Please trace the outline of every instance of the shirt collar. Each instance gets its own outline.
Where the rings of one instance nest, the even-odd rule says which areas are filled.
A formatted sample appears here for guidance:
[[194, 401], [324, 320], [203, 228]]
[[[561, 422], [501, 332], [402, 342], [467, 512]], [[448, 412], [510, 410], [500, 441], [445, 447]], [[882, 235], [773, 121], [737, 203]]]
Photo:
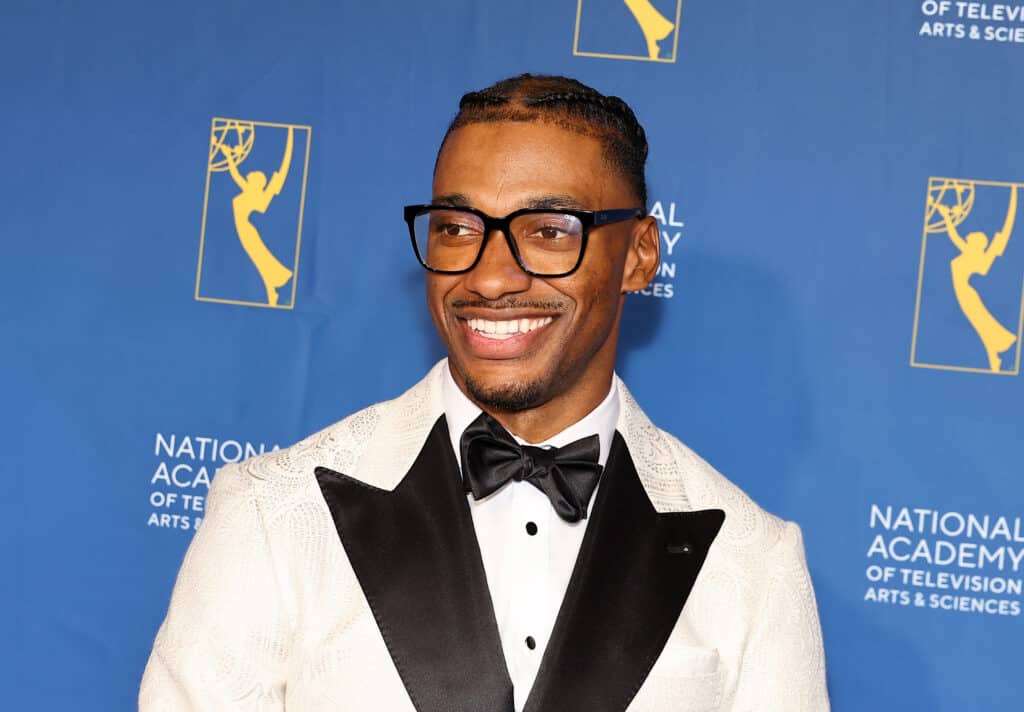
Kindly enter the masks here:
[[[601, 403], [583, 418], [560, 432], [540, 443], [528, 443], [513, 433], [512, 434], [520, 444], [529, 444], [540, 447], [561, 447], [576, 440], [595, 434], [599, 436], [600, 447], [599, 464], [603, 467], [607, 461], [620, 410], [617, 376], [613, 376], [609, 392]], [[443, 405], [452, 445], [457, 460], [461, 466], [460, 438], [463, 432], [481, 414], [482, 410], [464, 394], [455, 382], [448, 367], [443, 367], [441, 392]]]

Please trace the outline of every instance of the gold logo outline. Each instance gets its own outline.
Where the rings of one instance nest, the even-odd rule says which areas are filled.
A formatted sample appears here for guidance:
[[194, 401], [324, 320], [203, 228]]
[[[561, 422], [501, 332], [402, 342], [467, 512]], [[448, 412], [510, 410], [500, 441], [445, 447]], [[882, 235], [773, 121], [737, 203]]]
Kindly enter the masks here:
[[1024, 275], [1022, 275], [1021, 293], [1015, 346], [1016, 350], [1014, 365], [1012, 370], [994, 370], [984, 368], [920, 362], [916, 360], [916, 352], [927, 245], [929, 233], [928, 229], [929, 205], [927, 197], [935, 184], [943, 182], [952, 183], [969, 183], [976, 187], [983, 186], [1015, 188], [1020, 192], [1024, 187], [1024, 182], [981, 180], [936, 176], [929, 176], [922, 227], [922, 239], [919, 263], [919, 269], [909, 366], [911, 367], [935, 370], [1002, 376], [1016, 376], [1020, 374], [1021, 351], [1021, 342], [1024, 335]]
[[243, 306], [260, 307], [272, 309], [294, 310], [299, 273], [299, 267], [301, 255], [301, 239], [305, 205], [309, 162], [312, 139], [312, 126], [308, 125], [261, 121], [213, 116], [210, 125], [210, 134], [212, 139], [216, 122], [239, 122], [259, 126], [284, 129], [303, 130], [307, 131], [305, 156], [303, 162], [303, 170], [295, 246], [295, 259], [292, 268], [292, 284], [290, 303], [283, 305], [274, 305], [268, 303], [199, 296], [204, 254], [210, 182], [213, 171], [207, 163], [202, 216], [200, 242], [194, 298], [197, 301]]
[[583, 0], [578, 0], [573, 43], [573, 56], [613, 59], [621, 59], [662, 63], [676, 63], [678, 56], [678, 45], [680, 30], [681, 9], [683, 0], [676, 0], [677, 8], [675, 19], [674, 35], [671, 56], [654, 58], [647, 56], [616, 54], [579, 51], [579, 37], [582, 14]]

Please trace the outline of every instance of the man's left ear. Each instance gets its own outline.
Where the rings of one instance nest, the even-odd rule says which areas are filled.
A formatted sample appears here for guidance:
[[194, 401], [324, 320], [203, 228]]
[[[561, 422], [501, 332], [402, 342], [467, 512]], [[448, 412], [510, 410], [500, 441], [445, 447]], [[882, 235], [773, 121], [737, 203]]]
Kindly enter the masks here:
[[622, 292], [630, 292], [645, 289], [653, 279], [657, 271], [660, 259], [660, 236], [658, 223], [653, 217], [647, 216], [637, 221], [634, 226], [630, 238], [630, 244], [626, 259], [623, 275]]

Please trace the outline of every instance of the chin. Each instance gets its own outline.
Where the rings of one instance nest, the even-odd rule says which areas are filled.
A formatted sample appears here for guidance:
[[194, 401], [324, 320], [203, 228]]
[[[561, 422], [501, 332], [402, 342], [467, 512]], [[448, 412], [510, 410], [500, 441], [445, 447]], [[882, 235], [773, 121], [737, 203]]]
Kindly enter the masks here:
[[535, 408], [543, 404], [547, 399], [548, 385], [539, 380], [527, 381], [512, 380], [500, 383], [489, 383], [476, 379], [472, 375], [462, 372], [467, 393], [470, 398], [486, 408], [501, 412], [521, 412]]
[[487, 368], [466, 368], [466, 364], [460, 359], [453, 358], [451, 352], [449, 359], [461, 378], [465, 389], [471, 400], [487, 409], [504, 413], [518, 413], [542, 406], [551, 399], [551, 379], [545, 377], [543, 373], [523, 373], [523, 369], [515, 368], [511, 362], [494, 362], [487, 364]]

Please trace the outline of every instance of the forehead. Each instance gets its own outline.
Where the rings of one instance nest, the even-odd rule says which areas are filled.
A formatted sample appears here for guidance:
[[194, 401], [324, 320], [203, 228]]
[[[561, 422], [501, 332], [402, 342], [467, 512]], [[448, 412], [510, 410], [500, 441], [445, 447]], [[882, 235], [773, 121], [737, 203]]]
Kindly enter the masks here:
[[433, 183], [433, 197], [459, 195], [467, 197], [474, 207], [499, 216], [523, 207], [539, 197], [564, 196], [576, 202], [578, 208], [601, 209], [620, 207], [628, 202], [628, 189], [618, 172], [609, 167], [601, 142], [597, 138], [541, 121], [529, 122], [497, 121], [470, 124], [460, 127], [450, 134], [439, 155]]

